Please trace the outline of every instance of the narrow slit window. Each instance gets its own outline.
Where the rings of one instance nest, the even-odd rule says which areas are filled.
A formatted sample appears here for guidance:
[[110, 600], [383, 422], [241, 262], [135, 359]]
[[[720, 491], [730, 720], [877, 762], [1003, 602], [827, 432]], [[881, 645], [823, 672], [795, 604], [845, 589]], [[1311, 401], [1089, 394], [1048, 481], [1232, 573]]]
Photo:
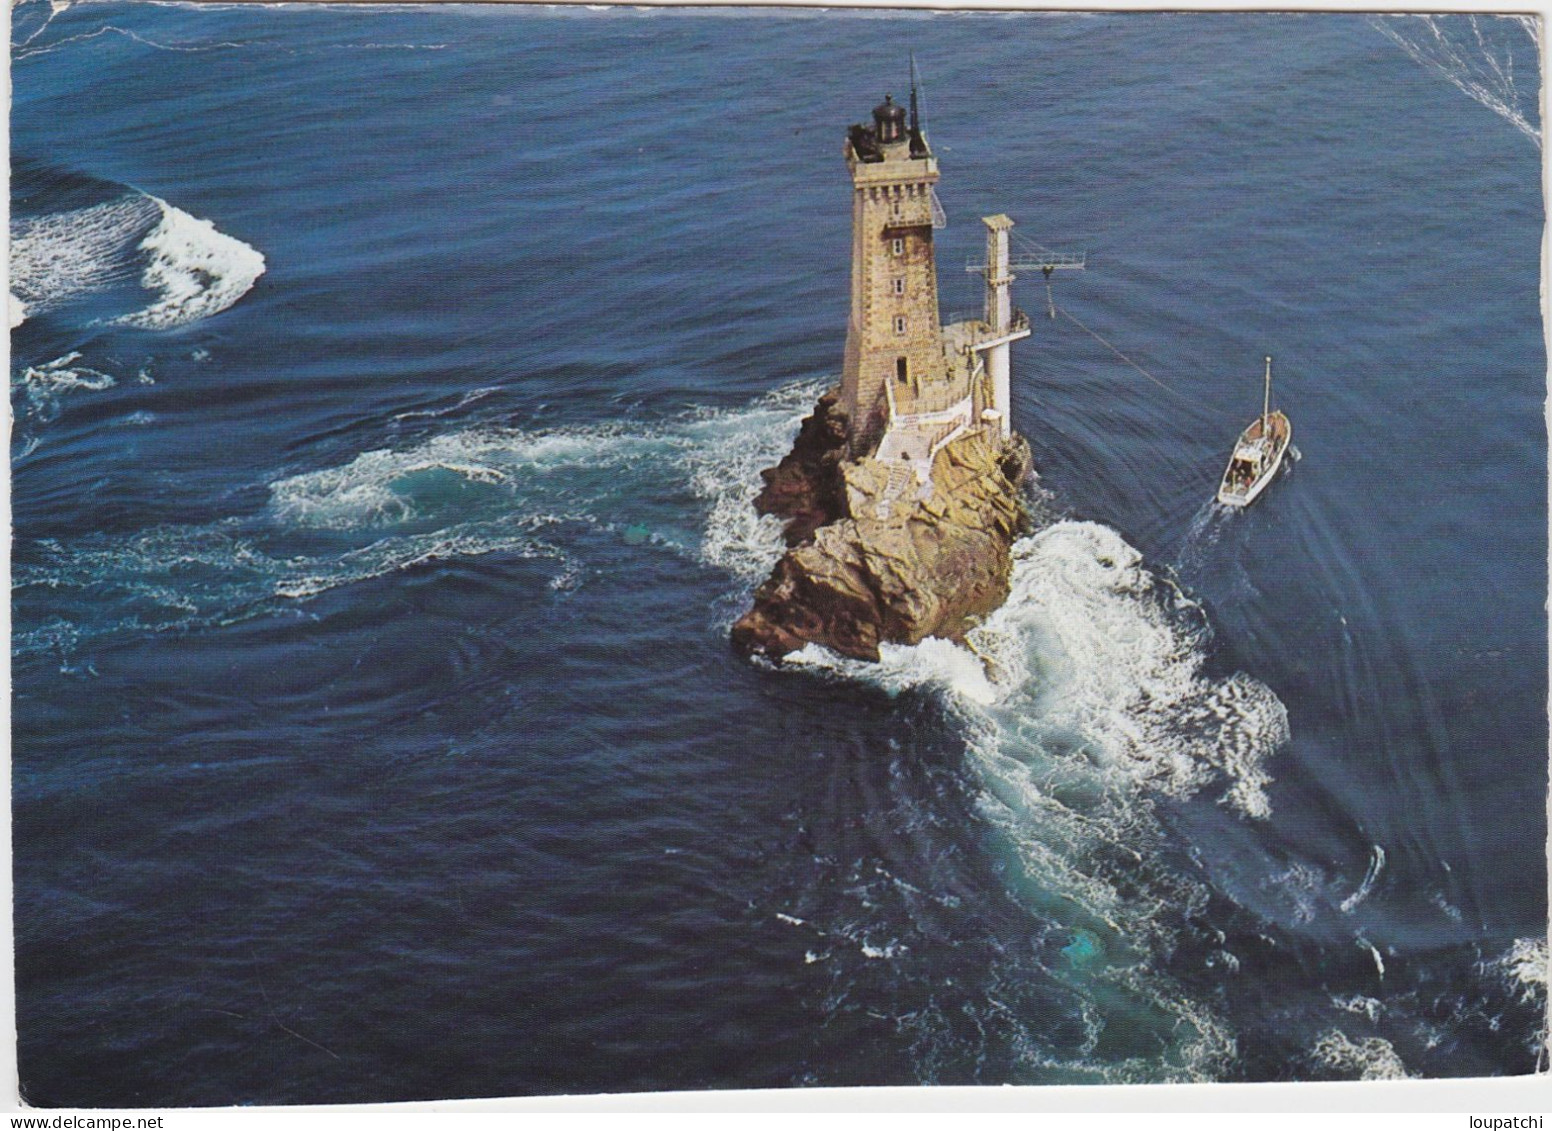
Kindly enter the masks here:
[[903, 295], [905, 292], [905, 282], [903, 277], [898, 277], [893, 280], [894, 292], [897, 295]]
[[906, 383], [908, 379], [908, 363], [906, 357], [899, 357], [897, 360], [896, 369], [897, 381], [902, 384]]
[[898, 256], [904, 254], [904, 242], [903, 238], [895, 238], [892, 243], [892, 250], [894, 255]]
[[903, 316], [897, 316], [895, 319], [895, 332], [898, 334], [904, 334], [906, 331], [906, 318]]

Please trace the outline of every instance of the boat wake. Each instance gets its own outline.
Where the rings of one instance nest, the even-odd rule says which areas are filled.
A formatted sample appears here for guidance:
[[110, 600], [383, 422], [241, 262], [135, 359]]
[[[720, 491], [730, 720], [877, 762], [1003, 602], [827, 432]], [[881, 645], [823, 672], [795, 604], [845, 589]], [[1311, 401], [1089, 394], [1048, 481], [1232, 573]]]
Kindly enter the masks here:
[[[1489, 16], [1462, 15], [1371, 15], [1368, 22], [1424, 68], [1444, 78], [1462, 92], [1507, 121], [1540, 148], [1542, 140], [1536, 80], [1540, 49], [1539, 18], [1526, 15]], [[1516, 47], [1522, 63], [1528, 66], [1529, 90], [1522, 91], [1516, 76]]]

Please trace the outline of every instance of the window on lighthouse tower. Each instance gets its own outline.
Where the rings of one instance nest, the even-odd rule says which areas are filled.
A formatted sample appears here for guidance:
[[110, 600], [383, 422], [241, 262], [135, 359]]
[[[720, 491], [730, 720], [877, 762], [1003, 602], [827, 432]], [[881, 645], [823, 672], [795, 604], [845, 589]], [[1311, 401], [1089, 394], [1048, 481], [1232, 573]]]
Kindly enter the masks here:
[[895, 333], [903, 335], [906, 331], [906, 317], [897, 315], [894, 321], [895, 329]]

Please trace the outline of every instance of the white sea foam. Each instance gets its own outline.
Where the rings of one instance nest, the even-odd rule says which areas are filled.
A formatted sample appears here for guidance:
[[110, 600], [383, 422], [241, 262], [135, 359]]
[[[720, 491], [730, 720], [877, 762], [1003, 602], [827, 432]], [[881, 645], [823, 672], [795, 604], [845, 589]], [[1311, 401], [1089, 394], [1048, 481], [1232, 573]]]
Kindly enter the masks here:
[[876, 663], [854, 660], [839, 655], [817, 644], [811, 644], [783, 658], [786, 663], [870, 683], [893, 695], [912, 689], [939, 689], [971, 704], [990, 705], [999, 694], [984, 670], [983, 662], [966, 648], [937, 638], [928, 638], [914, 646], [883, 643], [880, 648], [880, 660]]
[[867, 943], [863, 943], [860, 948], [863, 955], [870, 959], [891, 959], [908, 949], [896, 941], [887, 944], [878, 946]]
[[1541, 1016], [1540, 1024], [1531, 1035], [1530, 1044], [1536, 1055], [1537, 1072], [1542, 1071], [1552, 1058], [1552, 1041], [1549, 1036], [1548, 998], [1549, 946], [1547, 937], [1518, 938], [1505, 953], [1484, 966], [1497, 975], [1517, 997], [1521, 1004], [1535, 1007]]
[[1549, 962], [1548, 939], [1541, 937], [1517, 939], [1510, 948], [1490, 965], [1515, 988], [1521, 1001], [1528, 1004], [1547, 1001]]
[[1369, 952], [1374, 962], [1379, 979], [1383, 980], [1386, 970], [1382, 954], [1369, 940], [1361, 935], [1356, 939], [1356, 944]]
[[25, 399], [24, 417], [35, 422], [47, 422], [58, 418], [65, 395], [80, 391], [99, 392], [115, 386], [118, 382], [112, 375], [81, 363], [81, 355], [77, 350], [42, 365], [25, 367], [16, 382]]
[[1383, 1011], [1383, 1005], [1378, 999], [1357, 994], [1345, 998], [1337, 996], [1332, 997], [1331, 1002], [1334, 1007], [1345, 1012], [1356, 1014], [1366, 1017], [1371, 1023], [1377, 1023], [1380, 1015]]
[[[69, 640], [71, 648], [86, 636], [123, 631], [155, 631], [219, 626], [290, 608], [291, 602], [437, 560], [474, 557], [499, 551], [512, 557], [568, 563], [567, 553], [539, 535], [546, 524], [542, 516], [526, 515], [508, 525], [482, 529], [458, 528], [380, 539], [346, 553], [281, 556], [269, 552], [262, 535], [251, 523], [233, 519], [198, 527], [161, 526], [126, 538], [96, 537], [68, 546], [43, 544], [38, 560], [13, 570], [14, 589], [24, 600], [37, 591], [92, 593], [92, 623], [78, 627]], [[18, 654], [60, 650], [59, 633], [21, 634], [14, 643]]]
[[[287, 560], [272, 585], [273, 595], [296, 600], [313, 597], [338, 587], [445, 560], [472, 558], [498, 552], [514, 558], [556, 560], [563, 568], [553, 581], [569, 577], [573, 566], [563, 549], [533, 535], [531, 531], [544, 525], [543, 519], [528, 516], [526, 521], [515, 523], [513, 529], [478, 531], [440, 531], [431, 534], [380, 540], [362, 549], [333, 558]], [[568, 587], [564, 580], [558, 588]]]
[[1340, 911], [1349, 914], [1368, 897], [1385, 864], [1386, 856], [1383, 847], [1373, 844], [1369, 868], [1357, 889], [1340, 903]]
[[[749, 503], [759, 486], [754, 470], [777, 459], [803, 414], [796, 404], [816, 391], [806, 384], [762, 398], [743, 411], [695, 414], [655, 424], [620, 424], [547, 430], [486, 426], [441, 433], [407, 448], [367, 450], [344, 464], [288, 477], [270, 484], [271, 511], [278, 520], [294, 526], [342, 530], [391, 526], [419, 518], [436, 518], [416, 502], [416, 477], [440, 472], [469, 484], [499, 487], [508, 495], [552, 509], [564, 505], [602, 521], [611, 521], [619, 501], [688, 487], [707, 509], [700, 558], [743, 578], [767, 571], [781, 552], [780, 525], [771, 519], [754, 519]], [[470, 395], [461, 405], [483, 398]]]
[[685, 451], [691, 489], [708, 509], [699, 550], [702, 561], [731, 573], [748, 589], [765, 579], [785, 551], [780, 520], [756, 514], [752, 504], [762, 485], [758, 471], [775, 465], [787, 452], [803, 418], [809, 412], [823, 387], [815, 383], [798, 383], [766, 395], [742, 412], [707, 414], [685, 429], [690, 442]]
[[[1479, 16], [1471, 14], [1441, 15], [1374, 15], [1368, 22], [1423, 67], [1445, 79], [1462, 92], [1507, 121], [1539, 147], [1542, 140], [1538, 102], [1539, 89], [1540, 25], [1538, 16]], [[1516, 74], [1516, 45], [1520, 47], [1520, 61], [1529, 66], [1524, 90]]]
[[159, 214], [158, 202], [141, 194], [130, 194], [86, 208], [15, 219], [11, 223], [10, 287], [13, 300], [12, 325], [18, 324], [17, 304], [26, 318], [52, 309], [71, 298], [96, 291], [113, 283], [136, 277], [135, 245], [155, 223]]
[[1324, 895], [1327, 884], [1324, 874], [1307, 862], [1298, 861], [1292, 864], [1285, 870], [1267, 877], [1263, 887], [1290, 903], [1293, 923], [1302, 925], [1312, 921], [1317, 911], [1317, 900]]
[[[700, 541], [695, 527], [651, 531], [640, 541], [728, 571], [744, 590], [758, 561], [773, 562], [771, 544], [718, 531], [718, 524], [752, 496], [753, 467], [780, 457], [818, 386], [790, 386], [737, 410], [693, 413], [662, 422], [547, 430], [466, 426], [400, 449], [372, 449], [335, 466], [284, 477], [270, 484], [269, 504], [262, 515], [188, 527], [165, 526], [125, 537], [99, 537], [44, 548], [38, 561], [16, 568], [14, 582], [20, 593], [112, 590], [111, 599], [96, 601], [90, 627], [73, 626], [68, 641], [54, 630], [16, 641], [18, 654], [61, 651], [99, 633], [201, 627], [284, 610], [329, 590], [440, 560], [496, 554], [557, 564], [549, 586], [562, 593], [583, 584], [589, 569], [566, 537], [578, 530], [634, 530], [641, 508], [674, 514], [662, 501], [694, 499], [708, 528]], [[55, 412], [63, 394], [113, 386], [114, 376], [84, 365], [77, 353], [21, 373], [30, 412]], [[342, 548], [297, 554], [289, 539], [302, 531], [339, 538]], [[736, 458], [737, 472], [718, 472], [717, 461]]]
[[1095, 854], [1135, 858], [1153, 829], [1152, 818], [1133, 799], [1151, 792], [1185, 797], [1215, 782], [1223, 786], [1222, 800], [1252, 819], [1269, 815], [1267, 759], [1289, 738], [1286, 711], [1271, 690], [1241, 672], [1215, 681], [1201, 675], [1203, 633], [1178, 614], [1179, 597], [1142, 568], [1140, 555], [1113, 531], [1092, 523], [1062, 522], [1016, 544], [1010, 598], [970, 636], [970, 648], [932, 639], [915, 646], [883, 646], [879, 664], [848, 660], [813, 645], [787, 658], [792, 663], [871, 683], [894, 695], [914, 687], [941, 692], [963, 721], [973, 765], [983, 779], [982, 811], [1005, 832], [1022, 869], [1040, 890], [1058, 893], [1122, 933], [1135, 936], [1168, 900], [1202, 898], [1176, 889], [1149, 896], [1125, 895], [1104, 868], [1093, 866]]
[[786, 660], [872, 683], [893, 694], [917, 686], [943, 689], [962, 705], [986, 708], [999, 754], [1006, 743], [1063, 751], [1105, 775], [1176, 796], [1189, 796], [1214, 780], [1227, 783], [1223, 800], [1248, 817], [1269, 816], [1267, 759], [1289, 738], [1286, 710], [1270, 689], [1240, 672], [1216, 681], [1200, 675], [1202, 635], [1173, 614], [1168, 601], [1180, 601], [1141, 566], [1141, 555], [1110, 529], [1093, 523], [1061, 522], [1015, 545], [1010, 595], [1005, 605], [969, 634], [969, 648], [930, 638], [915, 646], [883, 645], [878, 664], [847, 660], [811, 644]]
[[440, 409], [428, 410], [413, 410], [395, 414], [393, 420], [400, 422], [415, 419], [433, 419], [453, 414], [466, 407], [500, 391], [500, 387], [483, 387], [464, 393], [455, 404]]
[[1092, 523], [1060, 522], [1015, 545], [1010, 598], [960, 645], [932, 638], [914, 646], [883, 646], [878, 664], [849, 660], [812, 645], [786, 659], [808, 669], [872, 684], [893, 695], [915, 689], [940, 695], [966, 734], [968, 764], [981, 786], [977, 809], [1003, 842], [1012, 886], [1023, 899], [1104, 939], [1105, 960], [1083, 976], [1123, 986], [1145, 1016], [1165, 1019], [1169, 1051], [1159, 1059], [1102, 1063], [1054, 1059], [1035, 1041], [1026, 1049], [1028, 1063], [1067, 1078], [1120, 1081], [1214, 1079], [1233, 1058], [1235, 1040], [1223, 1022], [1152, 970], [1149, 956], [1173, 945], [1173, 925], [1206, 907], [1205, 887], [1155, 862], [1164, 835], [1148, 799], [1153, 794], [1183, 797], [1216, 786], [1221, 801], [1252, 820], [1269, 815], [1267, 762], [1289, 736], [1286, 710], [1270, 689], [1241, 672], [1216, 680], [1202, 674], [1207, 636], [1198, 605], [1145, 569], [1140, 554], [1112, 530]]
[[1413, 1077], [1390, 1042], [1380, 1037], [1369, 1037], [1357, 1042], [1339, 1029], [1331, 1029], [1322, 1034], [1316, 1041], [1311, 1051], [1312, 1057], [1316, 1063], [1347, 1078], [1370, 1081], [1408, 1079]]
[[513, 455], [511, 447], [472, 432], [437, 438], [407, 453], [380, 449], [363, 453], [344, 466], [306, 473], [270, 484], [272, 507], [278, 518], [297, 526], [326, 529], [354, 529], [404, 522], [417, 514], [411, 499], [394, 488], [416, 473], [441, 470], [471, 483], [494, 484], [505, 480], [507, 472], [480, 456], [487, 450], [505, 456]]
[[1199, 623], [1181, 616], [1182, 595], [1161, 584], [1141, 565], [1141, 556], [1114, 531], [1094, 523], [1062, 522], [1016, 544], [1010, 598], [970, 637], [980, 652], [990, 658], [999, 689], [1004, 729], [1089, 762], [1106, 775], [1175, 796], [1189, 796], [1215, 780], [1227, 783], [1222, 800], [1248, 817], [1269, 816], [1267, 759], [1289, 738], [1286, 708], [1268, 688], [1241, 672], [1214, 681], [1201, 675], [1205, 634]]
[[117, 319], [119, 323], [152, 329], [165, 329], [184, 325], [227, 309], [248, 292], [265, 270], [265, 257], [252, 247], [217, 230], [212, 222], [200, 219], [153, 197], [162, 214], [160, 221], [139, 246], [150, 258], [141, 277], [142, 286], [162, 297], [144, 310]]
[[117, 283], [135, 280], [160, 298], [146, 308], [112, 319], [114, 323], [158, 330], [180, 326], [225, 310], [248, 292], [266, 267], [263, 255], [250, 246], [217, 230], [211, 222], [199, 219], [153, 196], [132, 192], [91, 207], [13, 220], [11, 228], [11, 317], [13, 327], [33, 316]]

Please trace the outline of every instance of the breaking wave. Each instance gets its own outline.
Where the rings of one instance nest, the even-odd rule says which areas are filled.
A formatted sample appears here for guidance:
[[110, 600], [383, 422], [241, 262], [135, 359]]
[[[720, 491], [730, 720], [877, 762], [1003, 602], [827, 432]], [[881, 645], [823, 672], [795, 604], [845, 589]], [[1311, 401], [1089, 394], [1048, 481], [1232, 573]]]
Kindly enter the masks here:
[[[228, 309], [248, 292], [265, 270], [264, 256], [252, 247], [156, 197], [130, 190], [112, 199], [73, 210], [13, 218], [11, 225], [11, 278], [10, 315], [13, 328], [28, 319], [113, 290], [117, 304], [135, 307], [101, 315], [99, 321], [158, 330], [185, 325]], [[142, 305], [145, 291], [158, 297], [148, 305]]]
[[1062, 752], [1064, 761], [1089, 767], [1107, 779], [1185, 798], [1214, 783], [1225, 787], [1220, 800], [1249, 818], [1269, 817], [1267, 760], [1289, 737], [1287, 711], [1270, 689], [1241, 672], [1216, 680], [1202, 674], [1210, 632], [1198, 604], [1142, 567], [1141, 555], [1111, 529], [1092, 523], [1063, 521], [1016, 545], [1010, 599], [970, 637], [979, 652], [986, 656], [1006, 691], [997, 714], [1043, 750]]
[[872, 682], [893, 693], [916, 686], [948, 690], [962, 706], [976, 706], [1004, 732], [1100, 779], [1186, 798], [1215, 782], [1225, 787], [1221, 800], [1249, 818], [1269, 817], [1267, 759], [1290, 738], [1286, 709], [1270, 689], [1241, 672], [1216, 680], [1201, 675], [1208, 635], [1198, 604], [1142, 567], [1141, 556], [1114, 531], [1095, 523], [1064, 521], [1015, 544], [1010, 596], [1003, 606], [969, 635], [969, 648], [930, 638], [917, 646], [883, 645], [879, 665], [846, 660], [812, 644], [789, 660]]
[[226, 310], [248, 292], [266, 268], [263, 255], [243, 242], [218, 231], [212, 223], [192, 216], [153, 197], [162, 214], [157, 226], [141, 241], [138, 249], [148, 257], [140, 282], [145, 289], [159, 294], [161, 299], [142, 310], [119, 318], [120, 323], [151, 329], [165, 329], [183, 325]]
[[1552, 1058], [1552, 1039], [1549, 1035], [1548, 994], [1548, 976], [1552, 961], [1549, 957], [1549, 940], [1545, 937], [1517, 938], [1509, 949], [1493, 961], [1482, 964], [1482, 971], [1494, 976], [1508, 991], [1512, 1000], [1533, 1011], [1539, 1022], [1532, 1031], [1528, 1042], [1535, 1059], [1537, 1072], [1545, 1071]]

